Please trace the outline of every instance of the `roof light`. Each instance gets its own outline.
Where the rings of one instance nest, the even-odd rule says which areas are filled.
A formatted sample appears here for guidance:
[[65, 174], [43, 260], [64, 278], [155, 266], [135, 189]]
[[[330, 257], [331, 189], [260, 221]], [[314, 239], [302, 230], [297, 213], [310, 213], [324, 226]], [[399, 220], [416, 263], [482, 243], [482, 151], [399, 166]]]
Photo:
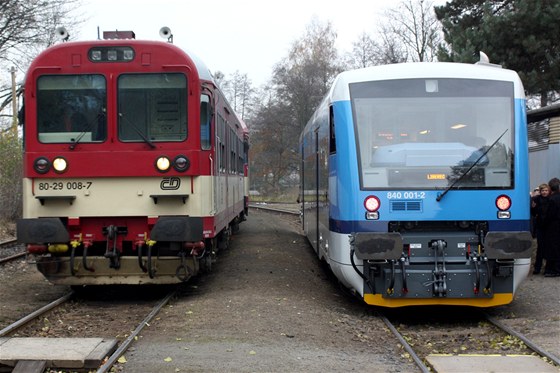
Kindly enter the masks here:
[[133, 60], [135, 56], [134, 48], [126, 46], [115, 46], [113, 47], [95, 47], [91, 48], [88, 52], [88, 56], [90, 61], [98, 63], [107, 62], [129, 62]]

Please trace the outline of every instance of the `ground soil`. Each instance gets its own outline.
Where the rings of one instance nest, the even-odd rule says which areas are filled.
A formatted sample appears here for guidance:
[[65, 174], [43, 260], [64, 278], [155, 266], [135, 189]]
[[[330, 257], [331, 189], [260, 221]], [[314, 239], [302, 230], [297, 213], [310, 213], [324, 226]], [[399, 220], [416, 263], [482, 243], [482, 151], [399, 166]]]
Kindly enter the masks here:
[[[233, 237], [230, 249], [221, 253], [212, 272], [199, 277], [185, 286], [180, 295], [169, 304], [142, 334], [114, 370], [127, 372], [250, 371], [300, 371], [313, 372], [334, 371], [409, 372], [418, 371], [379, 318], [375, 310], [349, 295], [339, 286], [323, 263], [318, 261], [299, 228], [298, 218], [251, 210], [248, 221], [241, 224], [241, 231]], [[541, 275], [529, 277], [523, 284], [512, 304], [492, 309], [490, 313], [513, 328], [527, 334], [534, 342], [560, 357], [560, 278], [545, 278]], [[68, 291], [67, 287], [51, 286], [34, 268], [22, 261], [0, 267], [0, 292], [2, 299], [0, 310], [0, 328]], [[106, 320], [103, 334], [119, 328], [120, 318]], [[115, 335], [99, 335], [99, 337], [115, 337]], [[447, 334], [449, 330], [441, 330], [441, 335]]]

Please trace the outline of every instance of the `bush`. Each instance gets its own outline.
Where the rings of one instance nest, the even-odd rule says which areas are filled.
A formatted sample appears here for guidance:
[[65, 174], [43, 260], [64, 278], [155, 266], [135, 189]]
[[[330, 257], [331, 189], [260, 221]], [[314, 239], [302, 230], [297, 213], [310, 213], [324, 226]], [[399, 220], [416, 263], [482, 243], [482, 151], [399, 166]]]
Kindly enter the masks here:
[[22, 167], [23, 163], [22, 150], [22, 141], [17, 135], [10, 131], [0, 134], [0, 219], [5, 219], [11, 221], [22, 216]]

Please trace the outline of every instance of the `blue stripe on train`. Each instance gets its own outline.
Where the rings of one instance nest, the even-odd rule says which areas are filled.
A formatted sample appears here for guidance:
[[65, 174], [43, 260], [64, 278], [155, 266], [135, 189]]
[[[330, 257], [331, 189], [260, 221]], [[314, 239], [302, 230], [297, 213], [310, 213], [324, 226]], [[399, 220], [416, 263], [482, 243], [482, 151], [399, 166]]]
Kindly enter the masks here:
[[[329, 229], [334, 232], [344, 234], [348, 234], [358, 232], [387, 232], [388, 222], [386, 221], [344, 221], [332, 219], [329, 219]], [[489, 231], [509, 231], [513, 232], [520, 231], [528, 231], [530, 227], [529, 221], [525, 220], [510, 220], [506, 221], [489, 221]]]

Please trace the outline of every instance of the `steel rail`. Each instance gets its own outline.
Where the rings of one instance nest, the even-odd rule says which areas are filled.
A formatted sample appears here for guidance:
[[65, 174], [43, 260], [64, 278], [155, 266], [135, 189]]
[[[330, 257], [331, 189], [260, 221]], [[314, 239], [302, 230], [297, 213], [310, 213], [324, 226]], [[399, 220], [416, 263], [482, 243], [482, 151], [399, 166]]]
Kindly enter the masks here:
[[131, 334], [118, 348], [108, 359], [102, 366], [98, 368], [97, 373], [105, 373], [109, 371], [118, 359], [122, 356], [145, 326], [152, 320], [177, 292], [176, 289], [172, 291], [158, 303], [146, 317], [137, 327]]
[[402, 335], [387, 318], [383, 314], [379, 314], [381, 318], [387, 326], [396, 337], [405, 349], [409, 354], [419, 368], [423, 373], [430, 373], [431, 371], [416, 353], [404, 338]]
[[26, 252], [22, 252], [22, 253], [15, 254], [7, 257], [0, 258], [0, 264], [3, 264], [11, 261], [25, 256], [26, 254]]
[[263, 205], [251, 204], [250, 203], [249, 207], [252, 208], [264, 210], [269, 211], [282, 213], [294, 215], [300, 215], [300, 211], [294, 211], [286, 209], [272, 207]]
[[5, 246], [3, 245], [8, 245], [17, 243], [17, 239], [9, 239], [11, 240], [1, 241], [0, 243], [0, 247]]
[[488, 314], [484, 312], [483, 314], [488, 321], [498, 328], [509, 334], [514, 336], [522, 341], [526, 345], [535, 352], [541, 356], [548, 358], [558, 366], [560, 366], [560, 359], [556, 356], [541, 348], [522, 334], [514, 330], [508, 326], [502, 323], [493, 317]]
[[30, 321], [45, 313], [46, 312], [71, 299], [75, 292], [72, 291], [35, 311], [28, 315], [0, 330], [0, 337], [6, 336], [8, 334], [18, 329]]

